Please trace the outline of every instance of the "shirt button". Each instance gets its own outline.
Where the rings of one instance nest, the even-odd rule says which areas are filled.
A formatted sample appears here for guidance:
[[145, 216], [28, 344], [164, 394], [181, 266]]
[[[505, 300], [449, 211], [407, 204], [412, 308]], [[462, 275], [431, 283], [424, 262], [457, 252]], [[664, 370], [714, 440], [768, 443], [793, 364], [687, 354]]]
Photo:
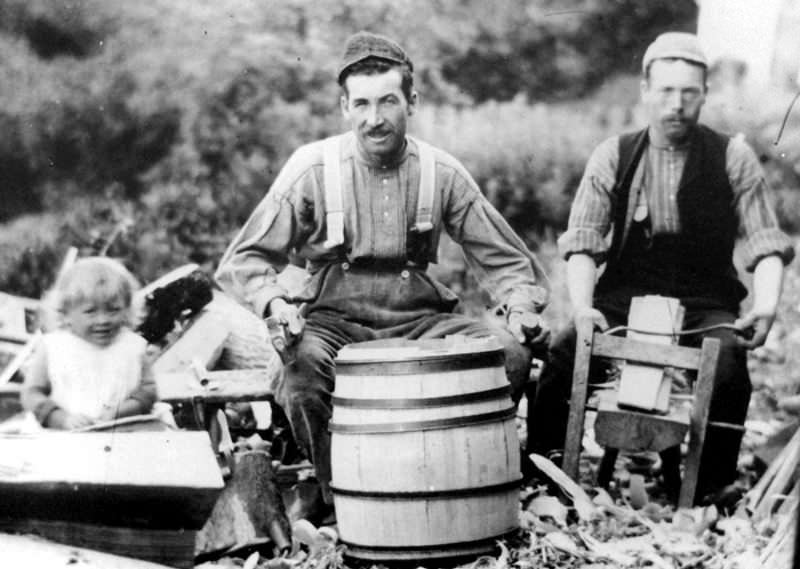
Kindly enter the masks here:
[[350, 267], [350, 264], [347, 262], [343, 262], [341, 266], [343, 270], [348, 271]]
[[401, 271], [400, 276], [404, 279], [408, 279], [410, 275], [410, 272], [407, 270], [402, 270], [402, 273]]

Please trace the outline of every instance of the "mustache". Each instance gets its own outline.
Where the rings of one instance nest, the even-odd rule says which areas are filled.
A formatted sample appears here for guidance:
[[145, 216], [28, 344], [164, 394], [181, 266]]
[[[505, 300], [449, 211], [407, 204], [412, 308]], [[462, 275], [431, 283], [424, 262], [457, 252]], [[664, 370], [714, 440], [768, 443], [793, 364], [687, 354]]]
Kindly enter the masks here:
[[388, 134], [394, 131], [390, 128], [382, 127], [376, 127], [378, 128], [367, 129], [363, 132], [369, 136], [382, 136]]

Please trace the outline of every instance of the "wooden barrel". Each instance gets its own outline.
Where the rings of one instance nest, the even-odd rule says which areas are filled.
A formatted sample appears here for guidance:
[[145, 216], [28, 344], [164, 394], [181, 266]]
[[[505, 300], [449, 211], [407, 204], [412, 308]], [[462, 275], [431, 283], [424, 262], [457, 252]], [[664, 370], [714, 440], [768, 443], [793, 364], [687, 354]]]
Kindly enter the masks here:
[[503, 353], [497, 339], [466, 339], [461, 337], [438, 340], [386, 340], [353, 344], [344, 348], [336, 359], [336, 384], [330, 428], [332, 435], [332, 487], [339, 531], [349, 556], [377, 561], [460, 557], [490, 552], [495, 548], [497, 539], [518, 529], [520, 458], [514, 409], [503, 363]]

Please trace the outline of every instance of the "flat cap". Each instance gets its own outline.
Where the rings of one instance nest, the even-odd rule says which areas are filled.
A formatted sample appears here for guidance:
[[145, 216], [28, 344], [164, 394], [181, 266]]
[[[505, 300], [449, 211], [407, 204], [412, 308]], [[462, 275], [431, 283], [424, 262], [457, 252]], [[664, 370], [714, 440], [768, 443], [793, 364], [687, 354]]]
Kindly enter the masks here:
[[406, 64], [413, 72], [413, 64], [399, 44], [385, 36], [365, 31], [359, 31], [348, 38], [338, 71], [337, 80], [341, 84], [345, 73], [349, 67], [368, 58], [373, 57], [400, 64]]
[[659, 35], [648, 47], [643, 57], [642, 68], [644, 73], [654, 60], [676, 58], [687, 60], [701, 65], [707, 68], [708, 62], [704, 52], [696, 35], [685, 32], [667, 32]]

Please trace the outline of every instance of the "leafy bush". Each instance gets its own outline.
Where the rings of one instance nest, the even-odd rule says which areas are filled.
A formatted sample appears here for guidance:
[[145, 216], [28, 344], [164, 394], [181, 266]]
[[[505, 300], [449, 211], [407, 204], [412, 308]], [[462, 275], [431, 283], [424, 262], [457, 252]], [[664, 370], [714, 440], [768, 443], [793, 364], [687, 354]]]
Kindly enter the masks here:
[[617, 83], [633, 86], [636, 80], [620, 79], [607, 89], [614, 94], [613, 99], [601, 94], [590, 99], [554, 104], [530, 104], [522, 96], [506, 103], [490, 102], [468, 108], [439, 107], [433, 108], [422, 107], [413, 124], [421, 136], [447, 150], [462, 161], [492, 202], [520, 234], [529, 234], [532, 244], [549, 231], [565, 227], [570, 204], [588, 158], [594, 146], [607, 137], [632, 128], [627, 99], [616, 94], [622, 89]]
[[694, 31], [698, 7], [693, 0], [660, 0], [643, 3], [636, 0], [615, 0], [611, 2], [598, 2], [594, 0], [541, 0], [537, 2], [510, 0], [500, 10], [495, 2], [470, 2], [471, 16], [479, 25], [467, 29], [468, 36], [442, 45], [442, 76], [479, 102], [489, 100], [509, 100], [521, 93], [538, 100], [554, 100], [585, 95], [615, 73], [636, 73], [645, 48], [656, 35], [665, 29]]
[[[605, 137], [633, 127], [638, 90], [635, 77], [615, 72], [636, 70], [644, 42], [663, 29], [691, 28], [697, 5], [689, 0], [652, 2], [576, 0], [421, 2], [327, 0], [266, 3], [225, 0], [201, 6], [192, 0], [152, 0], [146, 3], [88, 0], [54, 4], [45, 0], [0, 0], [0, 127], [5, 135], [0, 141], [0, 245], [0, 289], [36, 297], [50, 283], [54, 268], [70, 243], [91, 250], [125, 218], [137, 229], [120, 234], [109, 249], [146, 282], [185, 262], [195, 261], [210, 270], [296, 146], [341, 130], [334, 76], [342, 42], [353, 31], [366, 28], [396, 37], [412, 55], [423, 104], [412, 125], [416, 133], [462, 160], [492, 201], [534, 248], [552, 249], [552, 239], [565, 225], [569, 205], [590, 151]], [[711, 119], [745, 127], [778, 190], [779, 215], [787, 228], [800, 229], [797, 188], [800, 145], [789, 135], [778, 147], [769, 143], [780, 109], [742, 117], [735, 102], [730, 102]], [[471, 286], [455, 265], [448, 280], [468, 293]], [[38, 218], [19, 215], [44, 211]]]

